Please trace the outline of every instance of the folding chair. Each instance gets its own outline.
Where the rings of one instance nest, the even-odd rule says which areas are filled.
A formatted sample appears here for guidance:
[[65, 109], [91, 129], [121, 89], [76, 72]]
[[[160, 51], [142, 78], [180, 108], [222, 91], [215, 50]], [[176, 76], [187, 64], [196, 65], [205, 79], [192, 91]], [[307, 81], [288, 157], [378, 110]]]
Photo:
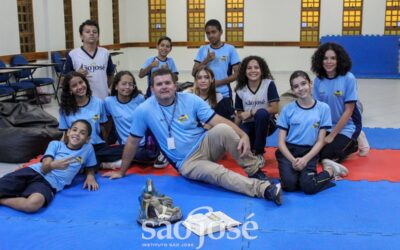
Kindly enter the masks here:
[[[1, 100], [0, 101], [1, 101], [5, 100], [2, 98], [7, 97], [11, 97], [12, 102], [14, 100], [14, 96], [15, 92], [13, 88], [9, 87], [6, 85], [0, 84], [0, 96]], [[7, 100], [9, 99], [4, 99]]]
[[58, 78], [56, 90], [58, 93], [58, 91], [60, 87], [60, 83], [63, 76], [64, 67], [65, 65], [65, 61], [63, 61], [60, 52], [56, 51], [52, 51], [54, 52], [51, 52], [51, 59], [53, 63], [57, 63], [56, 64], [54, 67], [54, 68], [56, 75]]
[[[21, 92], [25, 92], [30, 90], [33, 91], [34, 96], [38, 104], [39, 103], [40, 104], [36, 90], [36, 85], [32, 82], [27, 81], [23, 82], [10, 82], [9, 80], [11, 76], [11, 74], [0, 74], [0, 85], [3, 90], [4, 91], [0, 91], [6, 96], [11, 93], [10, 88], [11, 88], [13, 96], [13, 100], [17, 100], [17, 93]], [[6, 66], [4, 62], [0, 60], [0, 68], [5, 68]]]
[[[35, 70], [27, 69], [22, 70], [22, 71], [14, 73], [15, 79], [16, 77], [17, 82], [33, 82], [36, 87], [46, 86], [47, 85], [51, 85], [53, 89], [54, 94], [58, 104], [59, 104], [59, 100], [58, 97], [54, 83], [54, 80], [51, 78], [45, 77], [47, 78], [35, 78], [34, 79], [33, 74]], [[29, 62], [26, 59], [23, 55], [15, 55], [11, 60], [10, 66], [15, 66], [28, 65]], [[50, 95], [48, 94], [40, 94], [37, 92], [38, 95]], [[20, 80], [22, 79], [27, 79], [25, 80]]]

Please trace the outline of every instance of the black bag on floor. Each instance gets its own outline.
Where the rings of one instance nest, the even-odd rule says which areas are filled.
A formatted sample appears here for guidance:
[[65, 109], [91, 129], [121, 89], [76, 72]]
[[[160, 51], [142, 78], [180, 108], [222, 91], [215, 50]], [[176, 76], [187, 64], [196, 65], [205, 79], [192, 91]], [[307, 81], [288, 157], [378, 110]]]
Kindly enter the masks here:
[[0, 103], [0, 162], [15, 163], [19, 163], [26, 162], [38, 155], [44, 153], [50, 141], [54, 140], [58, 140], [62, 137], [62, 133], [58, 129], [58, 120], [37, 106], [33, 106], [26, 103]]

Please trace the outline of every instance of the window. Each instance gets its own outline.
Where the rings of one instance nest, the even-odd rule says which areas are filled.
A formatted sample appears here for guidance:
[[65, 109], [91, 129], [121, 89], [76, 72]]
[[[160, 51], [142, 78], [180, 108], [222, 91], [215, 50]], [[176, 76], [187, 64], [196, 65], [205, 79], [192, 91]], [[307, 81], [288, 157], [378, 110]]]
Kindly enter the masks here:
[[33, 15], [32, 0], [17, 0], [18, 18], [19, 24], [20, 46], [21, 53], [31, 52], [35, 52], [35, 41], [34, 30]]
[[64, 0], [64, 21], [65, 25], [66, 45], [66, 49], [73, 49], [74, 47], [73, 28], [72, 7], [72, 5], [71, 0]]
[[194, 46], [198, 46], [205, 41], [204, 29], [205, 21], [205, 0], [187, 0], [187, 36], [189, 44], [189, 47]]
[[385, 29], [384, 34], [387, 35], [400, 35], [400, 0], [387, 0], [386, 3], [385, 24]]
[[363, 0], [344, 0], [343, 3], [343, 14], [342, 31], [342, 35], [360, 35], [362, 30], [362, 25], [361, 27], [362, 21]]
[[90, 19], [96, 21], [98, 23], [99, 23], [98, 18], [98, 1], [96, 0], [90, 0]]
[[113, 38], [114, 44], [119, 44], [120, 42], [120, 38], [119, 21], [119, 0], [112, 0], [113, 19]]
[[149, 41], [151, 45], [151, 46], [155, 46], [159, 38], [159, 37], [167, 35], [166, 34], [166, 0], [149, 0]]
[[318, 46], [319, 41], [319, 37], [320, 5], [320, 0], [302, 0], [301, 7], [301, 22], [300, 43], [301, 47], [313, 47]]
[[243, 46], [244, 38], [244, 0], [226, 0], [226, 41], [233, 44], [237, 46]]

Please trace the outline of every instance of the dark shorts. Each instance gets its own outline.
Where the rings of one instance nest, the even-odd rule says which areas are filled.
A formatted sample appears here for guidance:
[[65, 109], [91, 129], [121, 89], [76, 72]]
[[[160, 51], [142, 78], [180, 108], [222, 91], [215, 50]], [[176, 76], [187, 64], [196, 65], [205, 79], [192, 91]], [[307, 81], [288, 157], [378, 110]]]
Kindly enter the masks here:
[[28, 197], [34, 193], [39, 193], [43, 195], [45, 199], [45, 207], [53, 200], [56, 190], [49, 184], [45, 178], [31, 168], [27, 167], [28, 168], [23, 168], [10, 173], [0, 178], [0, 198], [26, 197]]

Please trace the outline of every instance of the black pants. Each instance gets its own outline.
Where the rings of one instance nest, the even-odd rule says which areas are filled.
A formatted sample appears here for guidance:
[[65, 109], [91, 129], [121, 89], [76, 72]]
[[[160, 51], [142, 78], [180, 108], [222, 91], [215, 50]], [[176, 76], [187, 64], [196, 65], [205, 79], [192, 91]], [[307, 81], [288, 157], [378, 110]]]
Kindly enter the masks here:
[[[298, 171], [293, 168], [291, 163], [278, 149], [276, 152], [276, 158], [278, 162], [279, 172], [282, 185], [284, 190], [290, 192], [300, 190], [307, 194], [314, 194], [334, 186], [336, 185], [330, 181], [332, 178], [327, 171], [324, 171], [318, 174], [317, 175], [317, 170], [318, 156], [316, 156], [309, 161], [306, 166], [302, 171]], [[308, 146], [300, 146], [291, 144], [287, 144], [287, 146], [292, 155], [297, 158], [306, 155], [310, 151], [312, 147]]]
[[264, 154], [264, 149], [266, 145], [266, 137], [272, 134], [276, 129], [276, 123], [275, 125], [274, 115], [269, 114], [265, 109], [258, 109], [255, 114], [253, 122], [247, 122], [241, 123], [240, 128], [249, 136], [251, 145], [251, 150], [257, 154]]
[[344, 135], [340, 134], [338, 134], [332, 142], [332, 143], [325, 145], [321, 151], [319, 157], [321, 160], [325, 159], [329, 159], [334, 160], [338, 162], [342, 162], [347, 156], [357, 151], [358, 149], [358, 144], [356, 140], [351, 139]]
[[[106, 143], [103, 143], [99, 144], [93, 145], [95, 151], [96, 159], [98, 163], [99, 164], [103, 162], [114, 162], [120, 160], [122, 157], [123, 152], [124, 148], [124, 145], [117, 145], [111, 146], [106, 144]], [[140, 163], [147, 164], [154, 161], [157, 157], [159, 153], [159, 151], [155, 151], [147, 148], [143, 146], [144, 147], [138, 147], [135, 156], [133, 160]]]

